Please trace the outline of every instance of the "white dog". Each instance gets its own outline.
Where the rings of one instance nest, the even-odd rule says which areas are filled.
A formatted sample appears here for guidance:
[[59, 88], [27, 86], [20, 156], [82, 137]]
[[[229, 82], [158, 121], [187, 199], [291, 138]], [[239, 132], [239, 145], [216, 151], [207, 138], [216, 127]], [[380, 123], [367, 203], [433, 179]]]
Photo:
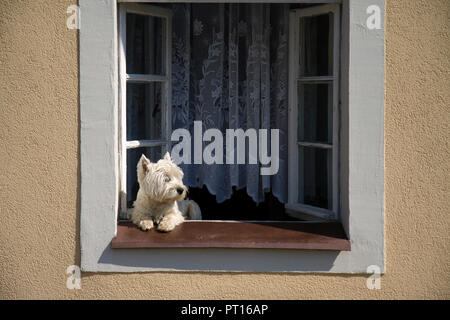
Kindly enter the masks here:
[[131, 221], [144, 231], [151, 229], [156, 223], [156, 229], [160, 231], [167, 232], [172, 230], [186, 219], [193, 220], [201, 220], [201, 212], [197, 203], [191, 200], [183, 200], [187, 192], [187, 187], [182, 183], [183, 174], [182, 170], [172, 161], [168, 152], [164, 155], [164, 158], [153, 164], [149, 159], [142, 155], [137, 166], [137, 176], [140, 187], [131, 214]]

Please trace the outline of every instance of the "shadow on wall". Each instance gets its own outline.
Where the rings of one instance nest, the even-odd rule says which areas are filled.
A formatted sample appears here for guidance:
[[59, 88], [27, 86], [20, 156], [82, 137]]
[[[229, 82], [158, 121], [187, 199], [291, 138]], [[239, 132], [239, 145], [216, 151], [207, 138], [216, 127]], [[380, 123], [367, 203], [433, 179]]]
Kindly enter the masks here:
[[171, 271], [213, 271], [276, 272], [324, 272], [330, 270], [340, 252], [328, 251], [288, 250], [248, 249], [154, 249], [112, 249], [110, 244], [104, 250], [98, 261], [99, 264], [104, 264], [106, 270], [108, 265], [114, 265], [116, 271], [118, 266], [123, 266], [125, 272], [133, 272], [133, 268], [139, 269], [146, 268], [150, 271], [154, 270]]

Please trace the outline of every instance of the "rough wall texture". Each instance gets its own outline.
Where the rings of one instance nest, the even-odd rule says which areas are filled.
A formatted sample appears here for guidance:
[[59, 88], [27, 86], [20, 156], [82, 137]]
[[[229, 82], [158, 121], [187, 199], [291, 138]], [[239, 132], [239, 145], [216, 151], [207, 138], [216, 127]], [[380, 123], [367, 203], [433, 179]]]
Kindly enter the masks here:
[[365, 276], [312, 274], [296, 275], [291, 274], [163, 273], [129, 274], [82, 274], [82, 290], [67, 290], [66, 284], [66, 266], [80, 263], [79, 244], [79, 190], [78, 77], [77, 32], [66, 28], [66, 8], [75, 1], [4, 1], [0, 1], [0, 135], [2, 151], [0, 155], [1, 174], [0, 179], [0, 298], [218, 298], [263, 298], [284, 299], [319, 298], [450, 298], [449, 150], [449, 105], [450, 7], [447, 1], [387, 1], [386, 34], [386, 108], [385, 112], [387, 273], [382, 276], [382, 290], [367, 290]]

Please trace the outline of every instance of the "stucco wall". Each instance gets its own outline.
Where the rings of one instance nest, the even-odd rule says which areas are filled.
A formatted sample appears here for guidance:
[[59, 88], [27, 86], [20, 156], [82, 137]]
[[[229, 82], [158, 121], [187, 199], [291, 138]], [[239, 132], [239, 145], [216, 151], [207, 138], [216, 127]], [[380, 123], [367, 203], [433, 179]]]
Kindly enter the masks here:
[[67, 290], [65, 269], [71, 264], [80, 264], [79, 231], [79, 121], [77, 32], [66, 28], [66, 8], [75, 1], [4, 1], [0, 1], [0, 138], [2, 148], [0, 154], [0, 298], [272, 298], [276, 299], [333, 298], [450, 298], [450, 286], [449, 149], [449, 105], [450, 7], [447, 1], [387, 1], [386, 32], [386, 108], [385, 113], [386, 189], [386, 245], [387, 273], [382, 276], [382, 290], [367, 290], [365, 276], [350, 275], [302, 274], [153, 273], [139, 274], [82, 274], [82, 290]]

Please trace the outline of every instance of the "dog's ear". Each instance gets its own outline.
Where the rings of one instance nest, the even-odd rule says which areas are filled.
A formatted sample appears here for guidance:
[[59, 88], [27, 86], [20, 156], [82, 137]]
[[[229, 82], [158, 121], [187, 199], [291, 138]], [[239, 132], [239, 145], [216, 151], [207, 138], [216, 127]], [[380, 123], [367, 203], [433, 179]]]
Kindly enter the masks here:
[[164, 160], [171, 161], [170, 153], [168, 152], [166, 152], [164, 156]]
[[146, 173], [149, 169], [149, 165], [151, 164], [151, 161], [143, 154], [142, 154], [140, 159], [139, 162], [142, 166], [142, 167]]
[[149, 170], [150, 170], [151, 162], [143, 153], [137, 165], [137, 170], [138, 182], [141, 183], [141, 182]]

